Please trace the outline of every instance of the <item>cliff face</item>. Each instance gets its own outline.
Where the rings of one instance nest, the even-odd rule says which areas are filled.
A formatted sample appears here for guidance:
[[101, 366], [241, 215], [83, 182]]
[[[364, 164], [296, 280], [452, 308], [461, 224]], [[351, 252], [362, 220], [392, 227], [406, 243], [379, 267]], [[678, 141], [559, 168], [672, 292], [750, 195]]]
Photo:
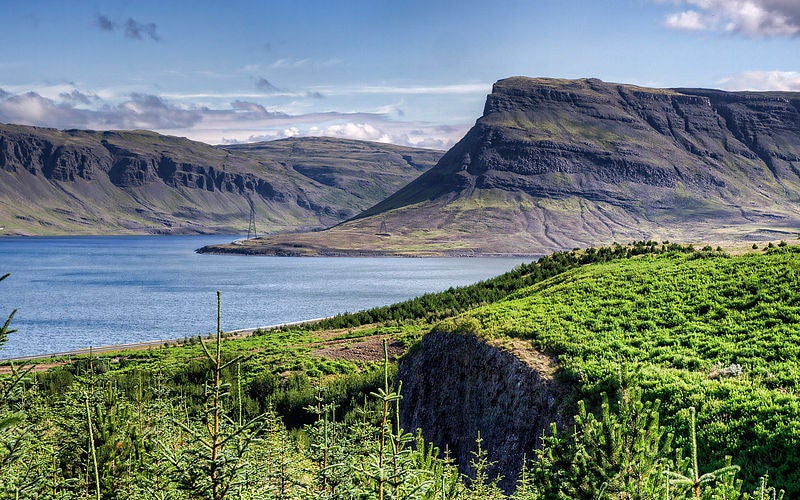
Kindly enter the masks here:
[[718, 91], [685, 89], [677, 90], [648, 89], [591, 80], [561, 81], [513, 78], [496, 83], [477, 124], [428, 176], [409, 186], [409, 192], [435, 178], [441, 194], [496, 188], [509, 191], [522, 191], [537, 197], [580, 197], [646, 212], [646, 208], [671, 208], [680, 188], [691, 196], [727, 201], [732, 205], [765, 202], [776, 197], [798, 201], [800, 146], [800, 93], [729, 93]]
[[554, 378], [556, 362], [533, 350], [521, 340], [503, 345], [491, 345], [471, 335], [438, 332], [425, 335], [420, 348], [401, 363], [397, 379], [402, 381], [401, 423], [409, 432], [422, 427], [425, 438], [443, 450], [447, 448], [467, 474], [474, 473], [469, 466], [479, 432], [485, 449], [489, 450], [489, 460], [496, 463], [490, 473], [504, 476], [500, 486], [506, 490], [512, 489], [518, 477], [524, 457], [532, 458], [532, 452], [538, 445], [543, 431], [548, 430], [552, 422], [563, 424], [561, 409], [568, 390]]
[[[379, 223], [401, 234], [416, 223], [444, 242], [443, 232], [465, 233], [461, 239], [481, 253], [502, 248], [514, 254], [528, 247], [531, 253], [644, 238], [697, 239], [732, 239], [773, 237], [795, 233], [800, 221], [800, 93], [730, 92], [698, 89], [651, 89], [594, 80], [558, 80], [515, 77], [497, 82], [487, 99], [483, 115], [465, 137], [441, 158], [438, 165], [389, 198], [359, 215], [350, 227], [368, 231]], [[490, 228], [504, 232], [505, 243], [486, 238]]]
[[69, 182], [98, 180], [107, 177], [111, 184], [122, 188], [141, 187], [154, 182], [161, 182], [171, 187], [181, 187], [248, 194], [262, 194], [265, 198], [275, 193], [266, 182], [249, 173], [228, 172], [205, 163], [218, 162], [224, 166], [224, 155], [214, 152], [210, 148], [203, 152], [207, 157], [198, 159], [201, 163], [188, 162], [178, 157], [172, 151], [132, 151], [112, 141], [120, 139], [112, 133], [105, 133], [97, 144], [88, 140], [82, 143], [55, 143], [34, 133], [6, 133], [0, 136], [0, 167], [9, 172], [25, 171], [52, 181]]
[[[261, 231], [322, 227], [336, 223], [381, 200], [434, 164], [441, 153], [358, 141], [299, 139], [228, 148], [215, 147], [181, 138], [140, 131], [124, 132], [64, 131], [0, 124], [0, 224], [8, 231], [24, 233], [204, 232], [239, 231], [248, 226], [249, 199], [253, 200]], [[316, 176], [302, 170], [303, 164], [314, 164]], [[343, 181], [361, 173], [361, 185]], [[323, 166], [314, 163], [320, 156], [329, 160]], [[328, 176], [321, 180], [319, 170]]]

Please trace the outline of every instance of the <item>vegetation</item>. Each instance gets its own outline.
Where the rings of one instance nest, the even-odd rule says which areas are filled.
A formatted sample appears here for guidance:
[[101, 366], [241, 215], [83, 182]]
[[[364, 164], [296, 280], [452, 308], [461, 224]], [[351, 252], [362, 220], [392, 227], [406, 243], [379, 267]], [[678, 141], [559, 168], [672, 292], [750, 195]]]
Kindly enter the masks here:
[[[800, 290], [796, 288], [800, 249], [782, 244], [733, 258], [715, 249], [640, 241], [633, 245], [557, 253], [491, 280], [381, 308], [339, 316], [309, 327], [262, 331], [245, 338], [225, 340], [219, 326], [212, 339], [186, 339], [181, 346], [79, 358], [39, 373], [13, 366], [9, 375], [0, 377], [0, 498], [221, 499], [232, 498], [625, 498], [774, 498], [800, 495], [800, 355]], [[528, 339], [536, 348], [559, 357], [560, 376], [577, 390], [574, 423], [561, 430], [554, 425], [524, 467], [515, 491], [501, 492], [478, 434], [469, 477], [463, 476], [447, 452], [427, 443], [419, 432], [403, 429], [398, 417], [402, 388], [384, 342], [384, 362], [327, 359], [313, 354], [322, 339], [349, 342], [381, 337], [410, 346], [432, 327], [440, 331]], [[3, 337], [10, 332], [11, 317], [3, 327]]]
[[[401, 303], [360, 312], [344, 314], [319, 322], [316, 328], [345, 328], [380, 322], [417, 320], [436, 321], [450, 317], [481, 305], [493, 303], [516, 291], [558, 275], [566, 271], [586, 264], [607, 262], [622, 258], [629, 258], [641, 255], [654, 255], [663, 253], [676, 254], [687, 254], [694, 253], [694, 248], [690, 245], [683, 245], [666, 242], [660, 244], [654, 241], [640, 241], [628, 246], [616, 244], [610, 247], [592, 248], [582, 252], [558, 252], [545, 256], [530, 264], [517, 266], [514, 270], [494, 278], [465, 287], [451, 288], [444, 292], [427, 294]], [[701, 256], [713, 251], [703, 249]]]
[[571, 270], [517, 292], [502, 300], [472, 311], [457, 321], [445, 321], [436, 328], [458, 332], [460, 324], [474, 323], [472, 330], [488, 337], [513, 337], [530, 339], [535, 347], [558, 357], [564, 378], [572, 382], [591, 408], [602, 405], [602, 394], [618, 391], [620, 370], [635, 368], [646, 401], [660, 400], [664, 426], [677, 437], [675, 443], [681, 449], [689, 448], [690, 406], [698, 409], [699, 459], [717, 468], [724, 466], [726, 454], [733, 457], [733, 463], [742, 467], [741, 479], [752, 486], [764, 472], [794, 495], [800, 492], [800, 455], [795, 444], [800, 440], [800, 356], [800, 298], [797, 294], [797, 273], [800, 268], [800, 249], [775, 245], [768, 253], [730, 257], [707, 251], [617, 260]]
[[[0, 329], [0, 349], [6, 341], [8, 335], [17, 331], [10, 329], [10, 324], [17, 310], [13, 310], [10, 314], [6, 320], [5, 320], [3, 325]], [[11, 275], [7, 273], [0, 277], [0, 282], [4, 280]]]

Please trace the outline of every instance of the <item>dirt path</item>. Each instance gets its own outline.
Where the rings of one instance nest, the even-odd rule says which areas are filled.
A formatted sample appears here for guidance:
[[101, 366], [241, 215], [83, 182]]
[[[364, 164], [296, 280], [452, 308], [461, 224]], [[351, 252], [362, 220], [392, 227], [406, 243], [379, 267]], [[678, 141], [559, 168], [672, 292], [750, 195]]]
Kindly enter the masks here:
[[311, 354], [313, 355], [335, 360], [343, 360], [359, 362], [374, 361], [380, 361], [384, 359], [383, 344], [384, 339], [388, 339], [388, 351], [389, 359], [391, 360], [403, 354], [405, 350], [404, 345], [398, 341], [392, 340], [391, 335], [375, 335], [351, 339], [328, 340], [320, 343], [316, 349], [312, 350]]

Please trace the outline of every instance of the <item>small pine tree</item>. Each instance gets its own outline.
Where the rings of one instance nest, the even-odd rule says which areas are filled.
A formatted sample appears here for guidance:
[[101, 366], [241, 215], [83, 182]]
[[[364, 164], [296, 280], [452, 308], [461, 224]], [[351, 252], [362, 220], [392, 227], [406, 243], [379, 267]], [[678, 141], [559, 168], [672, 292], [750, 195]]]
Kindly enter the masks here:
[[[17, 311], [18, 310], [14, 309], [5, 321], [2, 327], [0, 327], [0, 349], [4, 345], [7, 340], [8, 335], [12, 333], [16, 332], [16, 330], [10, 328], [10, 324], [13, 318]], [[0, 276], [0, 281], [4, 280], [10, 276], [10, 272]]]
[[783, 500], [785, 493], [784, 489], [779, 490], [768, 485], [769, 476], [768, 473], [761, 477], [759, 486], [749, 497], [747, 496], [744, 498], [751, 498], [754, 500]]
[[188, 493], [191, 497], [223, 500], [230, 497], [230, 493], [249, 487], [243, 472], [246, 465], [245, 456], [266, 424], [266, 418], [264, 414], [245, 422], [239, 422], [225, 413], [223, 402], [230, 396], [229, 385], [222, 381], [222, 371], [239, 362], [242, 356], [227, 362], [222, 359], [221, 294], [217, 291], [217, 330], [212, 353], [201, 338], [199, 343], [211, 367], [211, 381], [207, 384], [205, 394], [206, 404], [202, 422], [175, 422], [185, 433], [188, 445], [172, 451], [166, 444], [161, 446], [174, 469], [174, 481], [179, 489]]
[[663, 487], [661, 472], [664, 468], [667, 455], [671, 449], [672, 437], [666, 434], [660, 424], [658, 410], [659, 402], [642, 402], [640, 390], [623, 388], [615, 412], [605, 393], [602, 397], [601, 412], [599, 419], [587, 411], [584, 402], [578, 402], [578, 411], [571, 433], [559, 434], [554, 424], [549, 435], [543, 436], [541, 449], [537, 451], [538, 460], [531, 464], [532, 481], [543, 498], [597, 498], [603, 495], [626, 499], [658, 497]]
[[667, 471], [666, 474], [669, 479], [669, 484], [675, 486], [686, 488], [690, 490], [693, 498], [702, 498], [702, 491], [704, 486], [715, 482], [720, 481], [724, 489], [727, 486], [726, 479], [733, 478], [740, 469], [738, 466], [730, 464], [730, 458], [725, 466], [710, 472], [701, 475], [697, 455], [698, 449], [696, 435], [696, 411], [694, 407], [690, 407], [690, 431], [691, 463], [688, 475], [684, 475], [677, 472]]
[[395, 391], [389, 385], [388, 346], [384, 339], [384, 386], [371, 394], [380, 403], [378, 431], [367, 454], [353, 457], [349, 466], [355, 481], [347, 495], [354, 497], [376, 498], [380, 500], [406, 498], [423, 498], [434, 489], [431, 469], [420, 468], [420, 465], [431, 461], [430, 450], [426, 451], [425, 447], [415, 449], [411, 446], [415, 441], [415, 437], [401, 428], [399, 418], [400, 387]]
[[491, 478], [489, 474], [489, 470], [495, 463], [489, 460], [487, 450], [482, 447], [483, 440], [478, 432], [476, 439], [476, 450], [472, 451], [473, 458], [471, 459], [470, 464], [474, 472], [474, 477], [470, 478], [465, 478], [469, 483], [469, 497], [476, 500], [489, 500], [500, 499], [504, 497], [503, 493], [499, 488], [498, 484], [502, 477], [497, 477]]

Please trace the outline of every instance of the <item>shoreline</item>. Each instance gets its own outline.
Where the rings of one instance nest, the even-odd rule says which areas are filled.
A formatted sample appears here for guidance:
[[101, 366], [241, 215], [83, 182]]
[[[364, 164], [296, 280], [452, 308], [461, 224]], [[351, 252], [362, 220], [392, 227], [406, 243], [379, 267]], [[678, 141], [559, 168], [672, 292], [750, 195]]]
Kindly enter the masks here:
[[[114, 344], [95, 347], [94, 346], [53, 353], [36, 354], [32, 355], [11, 357], [0, 357], [0, 366], [19, 361], [25, 361], [44, 360], [75, 356], [83, 356], [120, 351], [135, 350], [142, 350], [155, 347], [162, 348], [174, 347], [188, 337], [183, 338], [155, 340], [118, 344]], [[266, 326], [254, 327], [227, 331], [223, 331], [223, 340], [238, 338], [259, 330], [273, 330], [289, 326], [295, 326], [315, 323], [333, 317], [332, 316], [283, 323]], [[191, 338], [199, 336], [205, 340], [214, 338], [215, 334], [198, 335]]]
[[259, 249], [246, 247], [234, 242], [220, 245], [209, 245], [196, 249], [195, 253], [203, 255], [230, 255], [260, 257], [327, 257], [336, 258], [340, 257], [369, 258], [393, 257], [412, 258], [523, 258], [539, 259], [547, 253], [485, 252], [481, 252], [469, 250], [417, 251], [354, 250], [342, 249], [315, 248], [311, 249], [306, 247], [291, 249], [284, 247], [263, 247]]

